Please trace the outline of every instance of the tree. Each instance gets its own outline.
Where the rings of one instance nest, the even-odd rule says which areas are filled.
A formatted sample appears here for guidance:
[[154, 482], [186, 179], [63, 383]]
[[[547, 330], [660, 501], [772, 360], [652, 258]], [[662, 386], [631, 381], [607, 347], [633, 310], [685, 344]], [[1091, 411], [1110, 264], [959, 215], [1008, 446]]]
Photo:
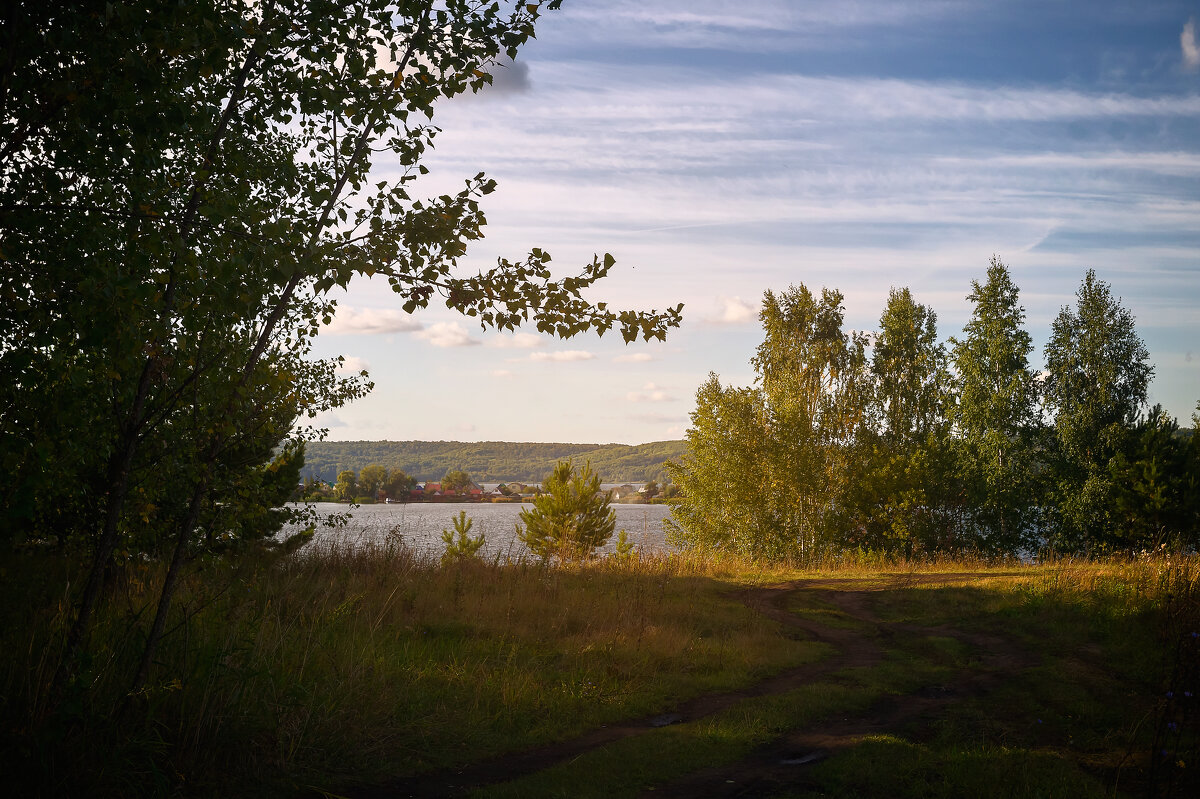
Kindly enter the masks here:
[[1131, 445], [1133, 429], [1146, 402], [1149, 381], [1153, 371], [1146, 348], [1136, 332], [1133, 315], [1113, 297], [1109, 287], [1089, 269], [1077, 292], [1075, 309], [1064, 306], [1052, 325], [1052, 334], [1045, 351], [1047, 360], [1043, 399], [1053, 416], [1054, 430], [1050, 478], [1052, 518], [1050, 543], [1059, 549], [1072, 550], [1121, 546], [1121, 535], [1113, 514], [1115, 485], [1110, 463]]
[[[337, 379], [333, 364], [307, 361], [312, 338], [335, 310], [327, 292], [361, 275], [385, 278], [409, 313], [437, 299], [488, 327], [510, 330], [525, 323], [562, 337], [619, 327], [625, 339], [662, 337], [679, 319], [679, 307], [660, 313], [610, 310], [581, 296], [613, 267], [611, 256], [597, 257], [577, 275], [555, 280], [542, 249], [471, 276], [456, 272], [469, 243], [482, 237], [481, 199], [496, 186], [480, 173], [460, 191], [425, 201], [410, 195], [438, 129], [429, 124], [440, 101], [487, 87], [496, 59], [515, 56], [548, 3], [503, 3], [288, 0], [133, 4], [28, 2], [5, 21], [0, 71], [0, 297], [0, 461], [12, 477], [0, 498], [17, 534], [80, 541], [91, 553], [60, 675], [72, 676], [118, 545], [131, 543], [169, 563], [143, 662], [150, 661], [182, 570], [200, 551], [235, 489], [261, 467], [238, 454], [270, 452], [290, 436], [297, 442], [318, 433], [296, 422], [368, 391], [365, 376]], [[371, 151], [385, 150], [403, 171], [396, 181], [368, 182]], [[146, 503], [135, 489], [152, 477], [165, 491], [163, 503]]]
[[343, 470], [338, 473], [337, 481], [334, 487], [335, 494], [341, 501], [351, 501], [356, 497], [359, 487], [357, 476], [354, 470]]
[[485, 538], [483, 534], [473, 538], [468, 535], [473, 524], [473, 520], [468, 518], [465, 511], [460, 511], [457, 517], [453, 518], [454, 532], [444, 529], [441, 536], [445, 547], [440, 563], [443, 567], [456, 563], [477, 558], [477, 553], [484, 546]]
[[407, 502], [410, 496], [412, 488], [416, 485], [416, 480], [397, 467], [391, 471], [384, 486], [388, 498], [394, 501]]
[[359, 490], [365, 495], [374, 499], [388, 480], [388, 473], [387, 468], [379, 464], [369, 464], [361, 469], [358, 476], [358, 482]]
[[461, 470], [448, 470], [442, 479], [441, 483], [443, 492], [450, 491], [460, 492], [473, 486], [473, 482], [468, 474]]
[[979, 546], [990, 552], [1013, 553], [1022, 547], [1032, 545], [1038, 495], [1036, 431], [1039, 425], [1037, 380], [1027, 360], [1034, 347], [1031, 338], [1024, 328], [1025, 312], [1018, 302], [1019, 292], [1005, 265], [993, 255], [984, 285], [974, 280], [968, 299], [974, 303], [974, 312], [964, 329], [962, 340], [951, 339], [958, 401], [951, 409], [958, 436], [959, 462], [967, 489]]
[[1193, 550], [1200, 541], [1200, 448], [1196, 434], [1181, 438], [1177, 422], [1156, 405], [1137, 425], [1132, 432], [1130, 445], [1111, 459], [1108, 465], [1113, 484], [1114, 546], [1124, 550], [1153, 549], [1165, 545], [1177, 550]]
[[569, 459], [557, 464], [543, 485], [545, 491], [534, 500], [532, 509], [522, 510], [517, 528], [518, 537], [534, 555], [546, 560], [556, 556], [562, 560], [575, 560], [589, 557], [610, 538], [615, 528], [616, 514], [609, 507], [610, 500], [607, 493], [601, 491], [599, 477], [593, 473], [587, 463], [577, 473]]
[[655, 497], [659, 494], [659, 487], [656, 481], [651, 480], [644, 487], [642, 492], [644, 497], [648, 499]]
[[864, 448], [867, 470], [857, 482], [854, 502], [864, 545], [874, 548], [897, 549], [909, 554], [962, 547], [958, 473], [950, 445], [948, 415], [953, 399], [945, 349], [937, 340], [936, 315], [929, 307], [915, 302], [909, 289], [892, 289], [881, 317], [870, 364], [874, 388], [872, 410], [874, 432], [869, 452]]
[[863, 337], [843, 332], [842, 294], [826, 288], [818, 300], [803, 284], [779, 295], [766, 291], [760, 316], [765, 337], [752, 361], [760, 384], [752, 389], [723, 388], [715, 374], [700, 388], [688, 433], [688, 456], [666, 468], [683, 496], [673, 510], [674, 524], [668, 531], [674, 543], [708, 549], [728, 549], [754, 557], [815, 557], [834, 546], [845, 512], [844, 494], [863, 420], [867, 393]]

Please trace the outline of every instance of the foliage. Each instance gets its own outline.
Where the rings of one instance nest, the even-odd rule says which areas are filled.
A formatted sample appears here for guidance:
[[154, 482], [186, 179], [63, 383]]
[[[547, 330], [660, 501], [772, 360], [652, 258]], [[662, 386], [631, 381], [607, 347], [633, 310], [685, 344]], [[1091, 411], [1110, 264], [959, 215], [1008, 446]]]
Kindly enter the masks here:
[[957, 467], [950, 444], [948, 412], [954, 401], [945, 348], [937, 341], [936, 315], [930, 307], [916, 303], [908, 289], [891, 289], [874, 342], [871, 363], [871, 399], [867, 416], [875, 424], [865, 427], [862, 438], [866, 468], [853, 490], [850, 505], [855, 509], [862, 533], [858, 544], [885, 550], [899, 549], [910, 555], [920, 551], [960, 551], [961, 519], [956, 511]]
[[1011, 553], [1034, 544], [1033, 533], [1037, 517], [1038, 473], [1037, 435], [1039, 424], [1037, 380], [1027, 360], [1033, 349], [1032, 338], [1024, 328], [1025, 312], [1018, 302], [1019, 294], [1006, 265], [993, 255], [984, 284], [974, 280], [968, 297], [975, 309], [960, 339], [951, 338], [954, 367], [957, 374], [958, 402], [950, 409], [957, 434], [958, 463], [972, 509], [970, 523], [978, 546], [986, 552]]
[[531, 509], [521, 510], [517, 536], [533, 554], [545, 560], [556, 557], [562, 560], [576, 560], [588, 558], [611, 537], [615, 527], [616, 513], [609, 508], [610, 501], [607, 493], [601, 491], [599, 477], [592, 472], [589, 463], [577, 472], [569, 459], [557, 464], [543, 484], [544, 493], [537, 496]]
[[865, 338], [843, 332], [842, 294], [826, 289], [818, 300], [803, 284], [779, 295], [766, 291], [760, 316], [766, 334], [753, 360], [760, 386], [750, 389], [724, 388], [715, 374], [699, 389], [687, 440], [690, 447], [686, 456], [667, 468], [684, 499], [674, 507], [669, 540], [687, 546], [728, 550], [758, 558], [811, 557], [829, 549], [846, 508], [844, 497], [865, 405]]
[[1121, 550], [1157, 550], [1164, 546], [1174, 551], [1194, 550], [1200, 542], [1200, 442], [1194, 434], [1187, 438], [1177, 437], [1178, 424], [1157, 405], [1132, 430], [1128, 447], [1108, 462], [1113, 488], [1113, 508], [1115, 544]]
[[374, 499], [383, 487], [388, 478], [388, 470], [380, 464], [369, 464], [361, 469], [358, 475], [358, 487], [366, 495]]
[[384, 487], [389, 499], [393, 501], [406, 502], [409, 498], [412, 489], [416, 484], [416, 480], [400, 469], [391, 469], [388, 474]]
[[450, 470], [445, 473], [441, 480], [441, 484], [443, 492], [451, 491], [461, 492], [465, 489], [469, 489], [474, 484], [469, 475], [465, 472], [461, 470]]
[[960, 337], [951, 339], [954, 373], [946, 349], [937, 339], [936, 314], [905, 289], [892, 289], [874, 335], [843, 333], [841, 295], [826, 288], [819, 300], [804, 286], [765, 295], [761, 315], [765, 338], [752, 359], [758, 382], [751, 388], [726, 387], [712, 373], [697, 391], [685, 455], [667, 464], [676, 491], [667, 539], [678, 547], [815, 563], [851, 550], [908, 557], [969, 553], [998, 557], [1049, 548], [1067, 552], [1093, 548], [1135, 551], [1165, 542], [1187, 547], [1200, 540], [1198, 437], [1181, 435], [1175, 422], [1158, 411], [1139, 419], [1151, 368], [1130, 316], [1089, 271], [1080, 290], [1078, 312], [1063, 308], [1047, 351], [1046, 402], [1055, 413], [1054, 425], [1045, 429], [1038, 406], [1039, 385], [1028, 361], [1032, 346], [1018, 292], [1004, 263], [993, 257], [984, 282], [972, 281], [973, 314]]
[[633, 542], [629, 540], [628, 534], [625, 529], [621, 529], [618, 534], [618, 538], [615, 544], [614, 551], [615, 557], [625, 560], [633, 558], [637, 551]]
[[454, 533], [444, 528], [441, 537], [445, 547], [440, 562], [443, 567], [455, 563], [477, 558], [477, 552], [484, 546], [485, 538], [483, 534], [473, 538], [468, 535], [474, 521], [468, 518], [465, 511], [460, 511], [457, 517], [453, 518]]
[[1152, 368], [1146, 348], [1136, 332], [1133, 315], [1112, 296], [1109, 287], [1089, 269], [1077, 292], [1076, 308], [1063, 307], [1053, 323], [1051, 337], [1046, 347], [1047, 374], [1044, 385], [1044, 398], [1054, 420], [1050, 473], [1052, 542], [1061, 549], [1074, 550], [1119, 545], [1122, 533], [1112, 512], [1117, 487], [1110, 464], [1131, 446], [1131, 431], [1145, 405]]
[[[659, 312], [616, 311], [582, 298], [615, 265], [611, 256], [596, 257], [577, 274], [556, 280], [541, 248], [474, 275], [459, 275], [458, 264], [486, 222], [479, 203], [496, 185], [480, 173], [457, 192], [425, 201], [414, 196], [414, 181], [429, 170], [420, 162], [439, 132], [429, 121], [448, 98], [487, 87], [498, 59], [515, 57], [542, 12], [560, 3], [282, 0], [176, 3], [24, 3], [4, 23], [0, 102], [0, 315], [0, 460], [8, 478], [0, 496], [8, 520], [3, 536], [81, 544], [91, 556], [67, 642], [60, 686], [76, 678], [103, 582], [111, 577], [118, 550], [171, 561], [134, 685], [145, 682], [181, 571], [238, 528], [223, 518], [230, 507], [265, 512], [271, 497], [259, 473], [272, 452], [320, 435], [301, 421], [369, 391], [366, 375], [337, 378], [335, 361], [310, 361], [311, 341], [336, 308], [328, 293], [358, 277], [382, 277], [407, 313], [439, 301], [491, 328], [510, 330], [526, 323], [559, 337], [618, 329], [625, 340], [660, 338], [679, 321], [680, 306]], [[372, 154], [382, 152], [400, 168], [396, 180], [369, 181]]]
[[350, 501], [356, 496], [359, 488], [356, 473], [352, 470], [345, 470], [338, 474], [337, 481], [334, 487], [335, 494], [337, 498], [343, 501]]
[[359, 469], [370, 463], [383, 464], [393, 471], [399, 469], [419, 480], [438, 480], [450, 469], [461, 469], [482, 482], [537, 482], [559, 461], [567, 458], [590, 461], [595, 472], [606, 482], [665, 481], [663, 462], [681, 457], [686, 448], [682, 440], [655, 442], [638, 445], [511, 442], [343, 441], [314, 441], [307, 444], [304, 474], [330, 481], [343, 469]]

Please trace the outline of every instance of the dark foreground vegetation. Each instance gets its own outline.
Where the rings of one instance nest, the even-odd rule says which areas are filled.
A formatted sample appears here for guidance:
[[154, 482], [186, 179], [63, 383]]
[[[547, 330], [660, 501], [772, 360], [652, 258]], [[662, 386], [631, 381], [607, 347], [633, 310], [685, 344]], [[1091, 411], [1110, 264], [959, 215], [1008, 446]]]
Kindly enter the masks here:
[[157, 593], [164, 569], [131, 561], [108, 587], [85, 686], [73, 691], [50, 716], [52, 677], [71, 613], [61, 588], [73, 575], [66, 561], [35, 551], [5, 555], [1, 585], [2, 759], [7, 786], [21, 795], [441, 795], [536, 796], [737, 795], [733, 787], [762, 796], [1192, 796], [1197, 785], [1197, 674], [1200, 574], [1195, 558], [1155, 557], [1020, 566], [846, 559], [814, 571], [698, 556], [609, 558], [554, 567], [459, 560], [443, 567], [399, 548], [208, 561], [182, 585], [153, 680], [131, 694], [128, 679], [140, 654], [140, 618]]

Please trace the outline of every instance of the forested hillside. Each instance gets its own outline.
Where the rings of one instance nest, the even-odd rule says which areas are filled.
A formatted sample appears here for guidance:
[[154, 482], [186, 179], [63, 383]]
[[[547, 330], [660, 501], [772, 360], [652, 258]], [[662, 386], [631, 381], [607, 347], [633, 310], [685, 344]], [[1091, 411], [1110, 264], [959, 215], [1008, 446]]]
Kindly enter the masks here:
[[359, 470], [370, 464], [380, 464], [391, 470], [400, 469], [418, 480], [440, 479], [449, 469], [462, 469], [478, 482], [541, 482], [560, 459], [571, 458], [578, 464], [588, 461], [604, 482], [666, 480], [663, 461], [680, 458], [687, 447], [683, 440], [634, 445], [509, 442], [383, 441], [309, 442], [302, 474], [333, 482], [341, 470]]

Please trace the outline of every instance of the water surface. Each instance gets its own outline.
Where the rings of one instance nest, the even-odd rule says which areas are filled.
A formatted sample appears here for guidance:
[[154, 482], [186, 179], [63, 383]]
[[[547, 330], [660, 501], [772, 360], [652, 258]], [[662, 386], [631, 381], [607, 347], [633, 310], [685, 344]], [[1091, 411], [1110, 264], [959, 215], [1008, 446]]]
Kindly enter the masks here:
[[[426, 503], [362, 505], [356, 508], [336, 503], [311, 503], [319, 514], [349, 513], [352, 517], [346, 526], [338, 528], [318, 526], [314, 543], [327, 545], [334, 543], [385, 543], [391, 535], [417, 551], [439, 554], [445, 549], [440, 535], [445, 528], [453, 531], [453, 520], [461, 510], [474, 522], [469, 535], [485, 534], [485, 545], [481, 552], [490, 557], [498, 554], [516, 558], [528, 552], [516, 537], [514, 528], [522, 509], [531, 509], [530, 503]], [[612, 552], [620, 530], [624, 529], [633, 543], [645, 552], [655, 552], [668, 550], [662, 523], [670, 515], [669, 506], [661, 504], [612, 504], [610, 508], [616, 512], [616, 532], [600, 552]]]

